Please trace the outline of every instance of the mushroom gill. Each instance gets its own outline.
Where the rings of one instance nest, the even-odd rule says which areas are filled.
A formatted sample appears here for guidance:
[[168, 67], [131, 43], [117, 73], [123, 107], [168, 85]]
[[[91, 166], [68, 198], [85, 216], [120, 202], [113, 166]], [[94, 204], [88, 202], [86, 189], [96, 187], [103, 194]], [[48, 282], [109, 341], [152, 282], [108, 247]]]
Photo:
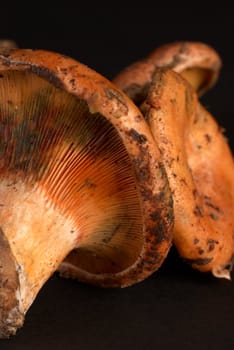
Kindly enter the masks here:
[[[87, 104], [64, 91], [56, 89], [53, 85], [28, 72], [11, 71], [3, 73], [1, 80], [1, 105], [0, 109], [2, 137], [0, 141], [1, 157], [1, 213], [2, 231], [6, 232], [7, 221], [5, 217], [8, 213], [10, 203], [14, 202], [14, 206], [18, 213], [11, 213], [14, 218], [14, 233], [17, 227], [24, 225], [25, 218], [21, 215], [21, 206], [29, 202], [25, 209], [27, 216], [31, 215], [36, 216], [34, 224], [42, 225], [45, 212], [39, 220], [40, 213], [30, 208], [32, 195], [37, 200], [45, 201], [46, 211], [58, 212], [71, 224], [70, 235], [76, 238], [81, 256], [81, 264], [96, 273], [113, 272], [118, 272], [132, 264], [137, 259], [143, 242], [141, 234], [142, 224], [141, 211], [132, 168], [128, 154], [113, 126], [99, 114], [92, 115], [89, 111]], [[21, 237], [12, 237], [11, 241], [18, 239], [24, 239], [24, 234], [20, 232]], [[27, 248], [27, 242], [23, 242], [24, 252]], [[35, 257], [36, 266], [39, 262], [39, 257]], [[85, 261], [87, 254], [91, 256]], [[30, 256], [35, 253], [30, 251]]]
[[146, 122], [137, 108], [125, 95], [97, 73], [69, 58], [44, 51], [14, 50], [1, 55], [0, 78], [0, 245], [2, 252], [0, 258], [0, 337], [6, 337], [13, 333], [22, 325], [25, 314], [42, 286], [55, 270], [59, 269], [64, 276], [77, 278], [83, 281], [101, 286], [122, 287], [141, 281], [156, 270], [164, 260], [171, 245], [173, 220], [171, 194], [166, 174], [157, 148]]

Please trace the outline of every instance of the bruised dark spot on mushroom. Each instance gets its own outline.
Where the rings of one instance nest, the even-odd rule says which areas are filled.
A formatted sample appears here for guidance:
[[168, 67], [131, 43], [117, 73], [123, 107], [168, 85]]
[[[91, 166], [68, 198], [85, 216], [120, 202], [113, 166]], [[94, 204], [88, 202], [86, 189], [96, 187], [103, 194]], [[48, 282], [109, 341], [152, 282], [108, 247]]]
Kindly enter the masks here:
[[201, 207], [198, 205], [196, 205], [194, 211], [193, 211], [195, 215], [199, 217], [203, 217], [203, 213]]
[[220, 213], [222, 212], [221, 209], [210, 201], [205, 201], [205, 205], [211, 208], [217, 212]]
[[75, 81], [76, 83], [75, 79], [70, 79], [69, 83], [70, 83], [73, 89], [76, 87]]
[[172, 104], [176, 104], [177, 100], [176, 102], [176, 98], [172, 98], [171, 100], [170, 98], [170, 101]]
[[198, 112], [196, 112], [194, 118], [193, 123], [196, 124], [197, 124], [200, 119], [200, 116]]
[[147, 142], [147, 139], [145, 135], [141, 134], [140, 134], [134, 129], [130, 129], [129, 134], [134, 140], [135, 141], [140, 144], [143, 144]]
[[[147, 181], [149, 178], [149, 168], [147, 164], [145, 165], [141, 165], [136, 171], [136, 177], [138, 181], [143, 182]], [[135, 159], [134, 157], [133, 163], [135, 164], [139, 163], [138, 162], [137, 159], [135, 163]]]
[[152, 220], [153, 221], [158, 221], [160, 218], [161, 212], [160, 214], [158, 210], [157, 210], [154, 212], [150, 213], [150, 217]]
[[188, 259], [184, 258], [183, 260], [188, 263], [192, 265], [200, 265], [198, 266], [206, 265], [212, 262], [213, 258], [202, 258], [192, 259]]
[[204, 253], [204, 249], [200, 248], [198, 250], [199, 255], [205, 254]]
[[142, 117], [141, 115], [137, 115], [135, 118], [136, 123], [137, 122], [141, 122], [143, 118]]
[[196, 199], [198, 195], [198, 191], [196, 189], [192, 189], [194, 190], [192, 191], [194, 199]]
[[[175, 161], [175, 158], [173, 157], [169, 157], [166, 161], [166, 162], [170, 168], [172, 166], [174, 161]], [[164, 139], [163, 142], [164, 143], [166, 143]], [[167, 141], [168, 143], [168, 140]]]
[[172, 69], [179, 64], [182, 60], [182, 58], [181, 58], [180, 54], [175, 54], [172, 58], [171, 62], [170, 62], [164, 66], [165, 67], [163, 68]]
[[214, 250], [215, 249], [215, 245], [218, 245], [219, 243], [219, 241], [212, 239], [207, 239], [208, 248], [208, 252], [210, 252]]
[[151, 230], [152, 234], [156, 237], [156, 242], [159, 243], [160, 243], [166, 240], [167, 238], [167, 236], [165, 234], [165, 223], [163, 223], [157, 222], [157, 226], [153, 229]]
[[84, 191], [82, 190], [87, 189], [91, 190], [95, 189], [97, 185], [90, 179], [89, 178], [85, 178], [83, 182], [79, 183], [79, 185], [77, 184], [73, 184], [76, 185], [76, 191], [79, 192]]
[[107, 98], [112, 100], [112, 99], [116, 100], [119, 105], [121, 105], [120, 108], [122, 108], [123, 113], [126, 114], [128, 113], [128, 107], [124, 99], [120, 93], [120, 92], [109, 87], [104, 87], [104, 90], [106, 94]]
[[166, 210], [166, 212], [165, 217], [166, 217], [168, 222], [174, 223], [174, 218], [173, 203], [173, 199], [171, 196], [171, 201], [169, 201], [169, 205], [171, 209], [172, 210]]
[[156, 168], [158, 168], [158, 176], [160, 176], [162, 178], [167, 178], [167, 176], [165, 168], [163, 163], [162, 162], [158, 162], [158, 165], [157, 163]]
[[185, 178], [181, 178], [180, 181], [182, 183], [187, 186], [187, 183]]
[[[170, 240], [170, 238], [167, 232], [168, 232], [168, 226], [170, 226], [172, 221], [173, 221], [173, 214], [174, 216], [173, 210], [169, 210], [168, 212], [168, 208], [164, 208], [159, 206], [157, 209], [160, 215], [160, 216], [156, 222], [155, 220], [155, 226], [151, 228], [151, 232], [155, 238], [155, 239], [157, 243], [161, 243], [162, 241], [166, 241]], [[163, 217], [167, 219], [168, 220], [164, 220], [162, 219]]]
[[199, 243], [199, 239], [198, 238], [194, 238], [194, 243], [195, 245]]
[[[68, 68], [69, 71], [73, 71], [73, 70], [77, 69], [77, 64], [71, 64], [73, 65], [69, 65]], [[86, 75], [81, 73], [79, 73], [79, 76], [84, 77], [86, 77]], [[65, 58], [67, 57], [65, 56], [64, 56]]]
[[59, 68], [60, 72], [61, 72], [66, 75], [68, 71], [68, 68], [64, 67], [61, 67]]
[[143, 199], [143, 200], [147, 201], [152, 198], [153, 198], [152, 190], [150, 189], [143, 188], [145, 189], [141, 190], [141, 195]]
[[203, 198], [206, 200], [209, 200], [210, 202], [211, 198], [211, 197], [205, 194], [204, 196], [203, 194]]
[[205, 134], [204, 136], [208, 144], [209, 143], [210, 143], [212, 139], [210, 135], [209, 134]]
[[160, 202], [161, 201], [163, 200], [165, 195], [165, 191], [163, 189], [155, 195], [156, 200]]
[[159, 254], [155, 254], [155, 252], [152, 252], [148, 251], [146, 255], [146, 260], [145, 262], [149, 265], [146, 267], [148, 270], [152, 270], [154, 264], [158, 264], [162, 260], [162, 256]]
[[[39, 76], [40, 77], [45, 79], [55, 86], [55, 87], [63, 89], [64, 87], [64, 85], [62, 81], [51, 71], [48, 68], [36, 66], [34, 65], [29, 65], [29, 66], [28, 70], [33, 73]], [[19, 64], [20, 66], [20, 63]]]

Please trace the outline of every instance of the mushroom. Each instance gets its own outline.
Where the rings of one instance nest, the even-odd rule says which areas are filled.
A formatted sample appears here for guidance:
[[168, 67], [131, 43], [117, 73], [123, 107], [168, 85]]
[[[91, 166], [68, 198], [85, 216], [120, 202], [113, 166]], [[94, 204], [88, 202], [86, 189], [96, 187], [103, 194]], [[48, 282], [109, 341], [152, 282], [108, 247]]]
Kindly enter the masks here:
[[121, 71], [112, 81], [129, 96], [135, 103], [140, 104], [146, 97], [154, 72], [157, 67], [167, 67], [179, 73], [187, 80], [188, 80], [200, 96], [202, 95], [215, 84], [218, 78], [221, 67], [221, 60], [219, 55], [213, 48], [206, 44], [201, 42], [179, 41], [180, 42], [169, 43], [161, 46], [152, 51], [147, 57], [130, 65]]
[[203, 272], [211, 271], [214, 276], [229, 279], [232, 266], [234, 242], [234, 164], [231, 151], [221, 129], [211, 114], [199, 103], [197, 95], [192, 87], [182, 76], [168, 68], [158, 68], [155, 72], [147, 97], [141, 107], [144, 115], [158, 144], [163, 160], [173, 195], [174, 207], [174, 236], [173, 241], [181, 257], [195, 268]]
[[169, 69], [157, 69], [146, 99], [142, 107], [146, 119], [159, 146], [164, 162], [173, 195], [175, 220], [174, 243], [180, 255], [195, 268], [201, 271], [212, 271], [214, 276], [230, 279], [230, 271], [232, 267], [234, 228], [234, 164], [232, 154], [221, 129], [209, 112], [200, 104], [193, 88], [178, 74]]
[[173, 229], [173, 205], [171, 192], [159, 149], [141, 112], [127, 96], [101, 75], [75, 60], [56, 53], [39, 50], [3, 50], [0, 54], [0, 276], [0, 337], [10, 337], [23, 325], [25, 315], [40, 289], [57, 268], [62, 275], [103, 287], [124, 287], [139, 282], [157, 270], [164, 260], [171, 245]]
[[144, 60], [134, 63], [121, 72], [114, 80], [115, 84], [126, 92], [141, 108], [160, 149], [169, 180], [174, 202], [175, 229], [173, 241], [180, 255], [195, 268], [201, 271], [212, 271], [214, 276], [230, 279], [230, 272], [232, 268], [234, 225], [234, 167], [232, 154], [221, 127], [217, 123], [214, 118], [199, 102], [197, 96], [205, 92], [216, 82], [221, 66], [221, 59], [215, 50], [205, 44], [197, 42], [179, 42], [172, 44], [167, 44], [157, 49]]

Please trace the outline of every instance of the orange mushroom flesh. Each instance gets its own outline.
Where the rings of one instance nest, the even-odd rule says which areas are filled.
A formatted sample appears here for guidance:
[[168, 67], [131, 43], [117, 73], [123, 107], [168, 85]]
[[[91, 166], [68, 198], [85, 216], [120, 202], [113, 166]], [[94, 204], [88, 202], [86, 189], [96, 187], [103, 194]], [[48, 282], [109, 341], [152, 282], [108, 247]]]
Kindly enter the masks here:
[[167, 177], [161, 161], [161, 156], [146, 122], [137, 108], [125, 95], [104, 78], [74, 60], [57, 54], [42, 51], [16, 50], [0, 55], [0, 131], [0, 247], [2, 252], [0, 256], [0, 337], [6, 337], [14, 333], [23, 324], [24, 316], [42, 286], [67, 256], [60, 268], [62, 274], [101, 286], [123, 287], [140, 281], [156, 271], [165, 258], [171, 244], [173, 228], [172, 199]]
[[121, 71], [113, 80], [114, 83], [126, 93], [133, 100], [138, 104], [139, 104], [145, 100], [154, 72], [157, 67], [167, 67], [181, 74], [193, 87], [197, 92], [200, 97], [215, 84], [219, 75], [221, 67], [221, 60], [219, 54], [210, 46], [200, 42], [186, 42], [181, 42], [169, 43], [161, 46], [152, 51], [147, 57], [130, 65]]
[[230, 279], [230, 273], [232, 266], [234, 227], [234, 165], [232, 155], [226, 140], [220, 128], [210, 113], [201, 106], [193, 89], [181, 76], [171, 70], [163, 69], [157, 69], [155, 74], [145, 102], [142, 107], [145, 117], [149, 124], [161, 151], [173, 195], [175, 220], [174, 243], [181, 256], [195, 268], [201, 271], [212, 271], [213, 275]]

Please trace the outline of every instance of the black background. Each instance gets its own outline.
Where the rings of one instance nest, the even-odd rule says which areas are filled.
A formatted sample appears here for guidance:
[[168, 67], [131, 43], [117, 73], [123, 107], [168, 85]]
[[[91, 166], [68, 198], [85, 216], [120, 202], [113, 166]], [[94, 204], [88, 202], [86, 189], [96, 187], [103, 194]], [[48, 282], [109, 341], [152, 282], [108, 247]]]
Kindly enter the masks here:
[[[60, 278], [56, 273], [44, 286], [27, 314], [24, 327], [11, 340], [0, 340], [0, 350], [63, 349], [71, 350], [102, 349], [181, 349], [229, 349], [234, 347], [234, 282], [219, 280], [192, 270], [179, 259], [173, 248], [162, 267], [148, 279], [134, 286], [123, 289], [101, 289]], [[128, 64], [143, 57], [157, 46], [178, 40], [201, 41], [214, 47], [222, 57], [223, 65], [220, 78], [216, 86], [202, 98], [202, 102], [214, 115], [222, 127], [226, 128], [226, 135], [234, 151], [234, 112], [233, 108], [234, 74], [234, 51], [233, 46], [234, 18], [232, 8], [211, 6], [206, 9], [195, 3], [188, 3], [184, 6], [154, 3], [153, 7], [147, 2], [130, 5], [112, 2], [105, 6], [98, 2], [74, 3], [62, 1], [52, 4], [48, 3], [34, 2], [27, 6], [20, 3], [1, 3], [0, 37], [14, 39], [21, 48], [37, 48], [55, 51], [68, 55], [84, 63], [110, 79]]]

